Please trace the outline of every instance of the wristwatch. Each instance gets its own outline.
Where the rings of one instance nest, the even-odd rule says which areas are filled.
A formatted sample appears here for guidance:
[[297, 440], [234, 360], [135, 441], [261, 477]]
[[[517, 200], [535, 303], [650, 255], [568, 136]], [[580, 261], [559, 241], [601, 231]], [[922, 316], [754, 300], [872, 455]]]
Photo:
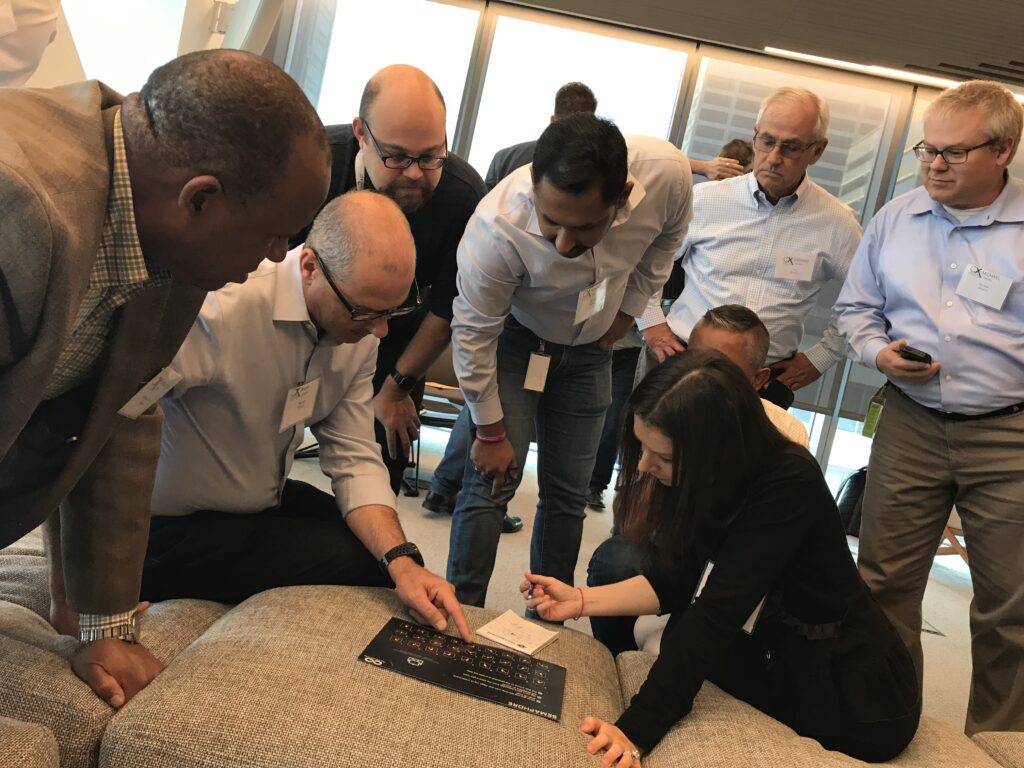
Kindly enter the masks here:
[[405, 542], [390, 549], [381, 557], [379, 563], [383, 571], [387, 573], [388, 566], [396, 559], [402, 557], [411, 557], [416, 563], [422, 567], [424, 566], [424, 560], [417, 546], [413, 543], [409, 542]]
[[391, 378], [401, 391], [408, 393], [411, 392], [415, 387], [419, 380], [414, 377], [404, 375], [395, 370], [391, 374]]

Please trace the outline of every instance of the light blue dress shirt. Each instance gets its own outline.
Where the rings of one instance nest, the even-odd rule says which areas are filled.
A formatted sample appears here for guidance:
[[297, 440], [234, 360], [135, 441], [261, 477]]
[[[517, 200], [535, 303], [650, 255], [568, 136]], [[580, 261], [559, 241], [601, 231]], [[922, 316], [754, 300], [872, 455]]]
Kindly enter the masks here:
[[[694, 190], [694, 215], [681, 256], [687, 282], [683, 291], [663, 320], [660, 311], [660, 297], [654, 297], [639, 325], [643, 328], [665, 321], [676, 336], [687, 341], [692, 328], [707, 310], [726, 304], [740, 304], [756, 312], [770, 333], [769, 364], [790, 357], [797, 351], [803, 335], [803, 323], [824, 285], [833, 280], [843, 281], [860, 240], [861, 230], [853, 210], [805, 176], [794, 193], [771, 205], [752, 174], [697, 185]], [[832, 316], [821, 340], [804, 353], [819, 372], [823, 372], [845, 356], [845, 347]], [[809, 259], [812, 266], [810, 279], [802, 280], [776, 276], [777, 259], [798, 255]]]
[[[920, 186], [885, 205], [869, 224], [836, 306], [840, 330], [846, 335], [853, 358], [874, 369], [877, 354], [890, 342], [905, 338], [909, 344], [930, 354], [942, 367], [937, 375], [923, 384], [898, 383], [900, 388], [921, 405], [941, 411], [977, 415], [1024, 401], [1024, 182], [1010, 178], [998, 199], [960, 223]], [[997, 310], [956, 293], [964, 273], [973, 266], [994, 272], [1013, 281], [1002, 308]]]

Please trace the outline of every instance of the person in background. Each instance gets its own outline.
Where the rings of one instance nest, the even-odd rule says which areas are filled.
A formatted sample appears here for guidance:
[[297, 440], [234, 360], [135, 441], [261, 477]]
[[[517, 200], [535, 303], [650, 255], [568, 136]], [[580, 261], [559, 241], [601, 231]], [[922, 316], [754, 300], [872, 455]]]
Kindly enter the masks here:
[[581, 730], [594, 736], [586, 748], [592, 755], [604, 749], [604, 765], [632, 768], [688, 713], [705, 679], [826, 748], [874, 763], [897, 756], [914, 737], [920, 715], [920, 697], [911, 656], [857, 573], [831, 493], [813, 456], [774, 428], [744, 372], [718, 351], [690, 351], [655, 368], [640, 384], [628, 403], [623, 444], [621, 504], [624, 534], [652, 551], [652, 567], [643, 575], [600, 587], [574, 588], [549, 576], [527, 574], [520, 588], [528, 606], [549, 622], [582, 617], [672, 613], [658, 656], [641, 688], [614, 724], [587, 716]]
[[156, 402], [172, 383], [162, 372], [187, 334], [206, 292], [244, 278], [262, 259], [283, 260], [288, 236], [303, 226], [323, 202], [329, 179], [329, 158], [323, 125], [298, 85], [270, 61], [241, 51], [211, 50], [184, 55], [154, 70], [140, 92], [123, 97], [95, 81], [47, 90], [0, 87], [0, 402], [0, 546], [6, 546], [44, 521], [50, 570], [51, 624], [84, 642], [72, 659], [72, 667], [106, 703], [118, 708], [159, 673], [160, 663], [137, 640], [138, 598], [162, 418]]
[[680, 255], [686, 276], [685, 287], [665, 317], [659, 296], [653, 298], [640, 322], [648, 349], [642, 370], [682, 350], [695, 323], [708, 309], [726, 304], [741, 304], [755, 311], [772, 334], [768, 361], [773, 374], [761, 395], [787, 409], [794, 401], [794, 392], [814, 382], [844, 355], [845, 341], [836, 329], [834, 312], [821, 340], [804, 352], [799, 350], [806, 318], [825, 284], [844, 279], [862, 232], [852, 210], [809, 178], [806, 170], [820, 159], [828, 144], [829, 110], [825, 101], [806, 89], [785, 87], [772, 92], [762, 103], [754, 128], [754, 172], [714, 184], [698, 184], [694, 190], [694, 220]]
[[746, 139], [735, 138], [723, 145], [719, 152], [719, 156], [731, 159], [739, 163], [743, 173], [748, 173], [752, 170], [754, 155], [753, 146], [751, 142]]
[[60, 0], [0, 0], [0, 87], [22, 87], [37, 69], [47, 47], [56, 38], [58, 21], [60, 14]]
[[[328, 201], [352, 189], [375, 190], [392, 198], [405, 213], [416, 244], [416, 278], [408, 293], [410, 302], [419, 294], [423, 304], [418, 312], [392, 318], [378, 348], [373, 401], [376, 435], [394, 492], [398, 492], [409, 461], [411, 445], [418, 436], [425, 373], [448, 345], [451, 335], [452, 302], [456, 292], [456, 250], [469, 217], [486, 190], [478, 174], [465, 161], [448, 151], [445, 102], [439, 88], [422, 70], [401, 64], [385, 67], [370, 78], [363, 91], [358, 114], [351, 124], [327, 127], [332, 155], [332, 171]], [[304, 242], [308, 228], [291, 239], [292, 248]]]
[[[532, 162], [537, 140], [531, 140], [498, 150], [492, 159], [485, 177], [487, 188], [492, 189], [504, 178], [517, 169]], [[556, 93], [553, 113], [550, 118], [551, 123], [577, 113], [595, 114], [597, 109], [597, 100], [591, 89], [582, 82], [570, 82], [560, 87]]]
[[533, 164], [506, 177], [479, 205], [459, 246], [459, 293], [454, 304], [454, 367], [467, 402], [454, 429], [472, 430], [470, 456], [453, 519], [447, 573], [463, 603], [483, 605], [497, 550], [502, 510], [516, 491], [532, 436], [538, 437], [539, 496], [530, 553], [533, 569], [571, 580], [581, 542], [587, 486], [611, 393], [611, 346], [629, 329], [651, 293], [662, 286], [690, 219], [691, 175], [684, 155], [670, 143], [649, 137], [624, 137], [611, 122], [579, 113], [549, 125], [538, 141]]
[[[709, 310], [694, 327], [687, 353], [708, 349], [720, 352], [738, 366], [756, 393], [771, 374], [765, 364], [770, 340], [768, 331], [754, 312], [740, 305], [727, 305]], [[587, 584], [592, 587], [619, 582], [644, 573], [650, 562], [650, 553], [646, 547], [621, 535], [621, 507], [616, 510], [613, 535], [597, 547], [589, 562]], [[635, 616], [595, 617], [591, 621], [593, 635], [616, 653], [626, 650], [635, 650], [642, 645], [637, 639], [642, 633]], [[787, 411], [762, 398], [760, 402], [771, 422], [782, 435], [805, 449], [808, 445], [808, 434], [802, 423]], [[643, 631], [650, 635], [659, 628], [648, 620]]]
[[[389, 318], [417, 310], [417, 304], [406, 304], [415, 269], [415, 247], [406, 219], [393, 200], [371, 191], [354, 191], [333, 200], [318, 215], [303, 246], [292, 250], [280, 265], [266, 260], [243, 285], [231, 285], [208, 295], [195, 325], [170, 366], [180, 379], [162, 402], [165, 416], [142, 589], [144, 600], [191, 598], [237, 603], [265, 589], [302, 584], [393, 586], [415, 617], [443, 631], [451, 617], [467, 642], [471, 638], [450, 584], [426, 570], [419, 550], [405, 539], [396, 511], [396, 500], [373, 435], [372, 386], [378, 340], [387, 334]], [[333, 494], [287, 476], [307, 424], [319, 441], [321, 470], [331, 479]]]
[[925, 111], [923, 139], [913, 148], [925, 172], [923, 185], [889, 202], [872, 218], [836, 306], [840, 330], [848, 337], [852, 358], [886, 375], [885, 403], [873, 442], [863, 500], [859, 556], [861, 574], [910, 649], [923, 681], [922, 603], [929, 572], [953, 505], [957, 508], [966, 539], [974, 594], [970, 607], [972, 670], [966, 733], [1024, 730], [1024, 443], [1024, 184], [1006, 171], [1021, 144], [1024, 109], [1007, 88], [992, 81], [971, 81], [943, 92]]

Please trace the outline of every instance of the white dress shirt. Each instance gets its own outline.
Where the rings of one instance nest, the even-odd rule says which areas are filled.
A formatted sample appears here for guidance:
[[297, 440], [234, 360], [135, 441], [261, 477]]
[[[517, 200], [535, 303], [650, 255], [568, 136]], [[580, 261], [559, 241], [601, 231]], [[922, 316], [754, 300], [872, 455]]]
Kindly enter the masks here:
[[[542, 339], [562, 345], [583, 345], [599, 340], [609, 328], [619, 310], [635, 317], [643, 312], [649, 296], [660, 290], [670, 273], [672, 261], [682, 243], [691, 215], [692, 179], [688, 161], [678, 148], [661, 139], [628, 135], [628, 180], [633, 182], [632, 192], [600, 244], [574, 259], [562, 257], [540, 231], [534, 206], [531, 167], [526, 165], [506, 177], [480, 203], [467, 226], [458, 250], [458, 296], [453, 305], [453, 363], [475, 423], [492, 424], [503, 417], [498, 395], [496, 368], [497, 341], [508, 313]], [[580, 292], [606, 278], [608, 282], [604, 307], [577, 325], [574, 321]]]
[[[306, 309], [299, 269], [301, 247], [291, 250], [282, 264], [264, 261], [244, 284], [232, 284], [208, 295], [193, 328], [170, 366], [184, 378], [160, 401], [165, 415], [152, 509], [154, 515], [184, 515], [201, 509], [250, 514], [276, 506], [307, 424], [320, 442], [320, 466], [331, 481], [341, 515], [364, 505], [377, 504], [395, 508], [396, 502], [375, 438], [371, 401], [378, 340], [370, 335], [353, 344], [339, 344], [318, 333]], [[320, 380], [311, 418], [280, 431], [288, 391], [313, 380]]]
[[[772, 205], [760, 189], [753, 173], [738, 177], [700, 184], [694, 189], [694, 217], [681, 253], [686, 279], [684, 290], [664, 318], [658, 296], [653, 298], [640, 323], [642, 329], [666, 321], [674, 334], [685, 342], [695, 324], [707, 310], [727, 304], [739, 304], [756, 312], [770, 333], [769, 364], [790, 357], [797, 351], [803, 334], [803, 321], [812, 308], [822, 287], [830, 280], [843, 281], [861, 238], [861, 229], [852, 210], [805, 176], [795, 192]], [[824, 372], [844, 356], [846, 345], [836, 326], [834, 311], [821, 341], [804, 353], [819, 372]], [[777, 260], [791, 255], [811, 258], [811, 280], [796, 280], [776, 276]]]

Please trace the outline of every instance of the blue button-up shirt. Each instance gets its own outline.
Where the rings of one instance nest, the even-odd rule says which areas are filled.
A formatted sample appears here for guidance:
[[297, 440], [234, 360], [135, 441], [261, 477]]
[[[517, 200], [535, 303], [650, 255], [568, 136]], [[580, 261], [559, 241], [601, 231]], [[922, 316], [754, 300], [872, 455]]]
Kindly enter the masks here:
[[[1024, 401], [1024, 182], [1010, 178], [997, 200], [960, 223], [920, 186], [885, 205], [869, 224], [836, 306], [840, 329], [846, 336], [854, 359], [874, 368], [877, 354], [892, 341], [904, 338], [942, 365], [937, 375], [923, 384], [899, 383], [900, 388], [921, 405], [948, 412], [980, 414]], [[963, 275], [973, 265], [1011, 279], [1013, 284], [1001, 309], [994, 309], [955, 293]]]
[[[639, 325], [643, 328], [665, 321], [676, 336], [687, 341], [691, 330], [707, 310], [726, 304], [741, 304], [756, 312], [770, 333], [769, 364], [794, 355], [803, 337], [803, 323], [824, 285], [833, 280], [843, 281], [860, 240], [861, 229], [851, 209], [805, 176], [795, 192], [771, 205], [752, 174], [698, 185], [694, 189], [694, 217], [681, 253], [687, 284], [665, 319], [660, 310], [660, 295], [654, 297]], [[819, 372], [824, 372], [845, 356], [845, 346], [832, 316], [821, 340], [804, 353]], [[808, 281], [775, 276], [778, 257], [798, 255], [808, 258], [813, 267]]]

